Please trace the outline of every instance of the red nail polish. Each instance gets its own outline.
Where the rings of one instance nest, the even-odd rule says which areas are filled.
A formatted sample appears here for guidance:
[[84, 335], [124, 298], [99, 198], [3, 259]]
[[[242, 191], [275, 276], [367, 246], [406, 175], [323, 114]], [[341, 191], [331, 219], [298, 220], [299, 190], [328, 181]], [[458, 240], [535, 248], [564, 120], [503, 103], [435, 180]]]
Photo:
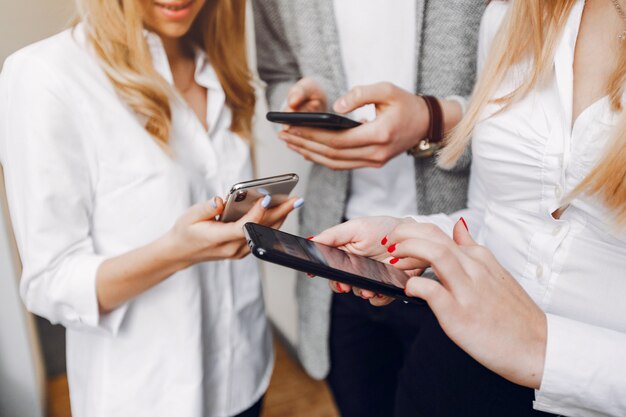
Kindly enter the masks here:
[[383, 246], [387, 244], [388, 240], [386, 235], [381, 241], [381, 245], [383, 245]]
[[394, 258], [389, 261], [390, 263], [390, 264], [394, 265], [395, 264], [399, 261], [399, 258]]
[[314, 278], [316, 276], [314, 275], [309, 273], [305, 274], [310, 278]]
[[395, 251], [396, 249], [396, 244], [391, 245], [388, 249], [388, 252], [391, 253]]
[[460, 219], [467, 231], [469, 232], [469, 229], [465, 220], [463, 217], [460, 217]]
[[312, 240], [315, 236], [314, 235], [312, 236], [307, 237], [307, 240]]

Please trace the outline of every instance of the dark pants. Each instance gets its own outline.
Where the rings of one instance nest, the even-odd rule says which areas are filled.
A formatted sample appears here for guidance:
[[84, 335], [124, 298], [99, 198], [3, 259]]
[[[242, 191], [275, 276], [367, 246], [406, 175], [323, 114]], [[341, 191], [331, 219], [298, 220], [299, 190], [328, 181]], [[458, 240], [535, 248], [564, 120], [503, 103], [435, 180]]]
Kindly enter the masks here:
[[262, 396], [257, 403], [256, 402], [253, 406], [239, 414], [233, 417], [259, 417], [261, 413], [263, 404], [264, 396]]
[[356, 296], [335, 294], [333, 298], [331, 330], [331, 372], [329, 376], [329, 383], [342, 417], [368, 417], [385, 416], [408, 417], [535, 417], [552, 415], [533, 410], [534, 391], [509, 382], [480, 365], [454, 344], [444, 333], [430, 310], [427, 306], [417, 306], [397, 301], [386, 307], [376, 308]]
[[399, 372], [404, 366], [406, 356], [418, 332], [420, 306], [395, 302], [388, 306], [379, 308], [370, 305], [368, 301], [349, 294], [333, 294], [331, 311], [330, 350], [331, 369], [328, 378], [330, 388], [342, 417], [389, 417], [393, 415], [393, 411]]

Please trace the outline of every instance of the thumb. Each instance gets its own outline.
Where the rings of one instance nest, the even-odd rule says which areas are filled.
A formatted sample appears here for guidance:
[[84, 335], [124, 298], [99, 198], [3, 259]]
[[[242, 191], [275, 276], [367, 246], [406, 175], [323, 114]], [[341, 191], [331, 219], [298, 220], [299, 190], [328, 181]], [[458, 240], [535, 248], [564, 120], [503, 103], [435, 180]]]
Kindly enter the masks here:
[[340, 247], [355, 242], [358, 229], [357, 221], [347, 221], [326, 230], [313, 238], [313, 241], [334, 247]]
[[211, 221], [216, 219], [214, 218], [223, 212], [224, 206], [222, 199], [218, 197], [214, 197], [213, 199], [200, 203], [194, 205], [185, 211], [185, 213], [180, 217], [180, 221], [189, 225], [203, 221]]
[[302, 102], [304, 97], [304, 93], [303, 89], [300, 85], [296, 84], [291, 87], [288, 93], [287, 98], [287, 103], [289, 108], [294, 109], [298, 107]]
[[471, 236], [466, 222], [464, 218], [460, 217], [459, 221], [455, 225], [453, 229], [453, 239], [456, 244], [463, 246], [467, 246], [476, 245], [476, 243]]
[[380, 83], [354, 87], [347, 93], [336, 101], [333, 108], [336, 112], [345, 114], [365, 105], [370, 104], [377, 104], [387, 102], [392, 93], [392, 91], [395, 87], [392, 84], [384, 82], [386, 83]]

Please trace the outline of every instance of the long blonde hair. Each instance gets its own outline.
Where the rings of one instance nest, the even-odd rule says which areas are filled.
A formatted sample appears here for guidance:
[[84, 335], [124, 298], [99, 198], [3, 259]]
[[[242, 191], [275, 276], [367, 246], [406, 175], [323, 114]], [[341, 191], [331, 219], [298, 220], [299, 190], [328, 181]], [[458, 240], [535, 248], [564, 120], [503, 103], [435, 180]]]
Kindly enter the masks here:
[[[502, 111], [528, 94], [552, 69], [556, 47], [562, 31], [576, 0], [512, 0], [507, 16], [498, 31], [488, 58], [476, 86], [466, 115], [447, 140], [446, 146], [439, 156], [438, 164], [444, 167], [452, 167], [463, 153], [470, 140], [474, 128], [487, 104], [493, 102], [503, 105]], [[626, 223], [626, 115], [622, 114], [613, 138], [606, 150], [606, 154], [592, 171], [570, 194], [569, 200], [582, 193], [600, 196], [608, 208], [614, 212], [618, 223]], [[621, 100], [626, 79], [626, 49], [622, 46], [616, 68], [607, 83], [607, 88], [612, 110], [617, 112], [623, 109]], [[503, 97], [493, 98], [496, 90], [503, 81], [509, 69], [515, 64], [532, 57], [533, 65], [530, 74], [514, 91]]]
[[[103, 69], [124, 102], [145, 121], [145, 128], [161, 145], [167, 145], [170, 135], [172, 114], [170, 100], [174, 95], [173, 87], [155, 70], [145, 36], [140, 7], [137, 0], [77, 0], [80, 19], [85, 25], [88, 38], [96, 53]], [[255, 103], [255, 95], [246, 55], [245, 29], [246, 0], [208, 0], [196, 19], [185, 39], [205, 50], [225, 92], [226, 102], [232, 113], [231, 130], [251, 141], [252, 121]]]

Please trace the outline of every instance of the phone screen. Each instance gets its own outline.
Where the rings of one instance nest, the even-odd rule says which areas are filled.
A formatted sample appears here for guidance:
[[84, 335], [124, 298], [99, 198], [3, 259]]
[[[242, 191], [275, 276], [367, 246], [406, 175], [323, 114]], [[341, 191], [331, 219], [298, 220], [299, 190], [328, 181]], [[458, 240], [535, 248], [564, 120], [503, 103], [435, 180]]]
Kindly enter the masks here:
[[407, 274], [389, 265], [361, 256], [352, 254], [333, 247], [314, 242], [292, 235], [264, 227], [264, 228], [255, 228], [255, 234], [260, 237], [263, 245], [266, 249], [284, 253], [300, 259], [329, 267], [339, 271], [343, 271], [377, 282], [392, 285], [404, 289], [409, 278]]

